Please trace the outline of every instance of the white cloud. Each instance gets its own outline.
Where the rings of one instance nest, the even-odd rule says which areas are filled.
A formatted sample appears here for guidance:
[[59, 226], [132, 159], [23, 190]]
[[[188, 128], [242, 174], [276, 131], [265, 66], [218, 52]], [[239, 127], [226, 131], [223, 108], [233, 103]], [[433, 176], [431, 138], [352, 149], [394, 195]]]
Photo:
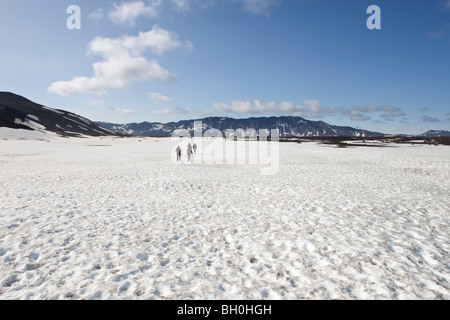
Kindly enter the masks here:
[[[227, 0], [223, 2], [233, 2], [240, 3], [245, 11], [257, 15], [262, 15], [269, 16], [269, 9], [280, 4], [282, 0]], [[218, 0], [165, 0], [171, 2], [173, 7], [178, 11], [183, 12], [189, 12], [194, 5], [198, 5], [202, 8], [206, 8], [212, 5], [221, 2]]]
[[171, 113], [171, 109], [169, 108], [162, 108], [164, 109], [156, 110], [149, 113], [152, 115], [167, 115]]
[[113, 7], [109, 13], [109, 19], [113, 22], [117, 24], [127, 24], [134, 25], [137, 19], [141, 17], [155, 17], [159, 14], [159, 9], [162, 3], [162, 0], [153, 0], [147, 4], [142, 1], [126, 2], [121, 2], [118, 6], [115, 2]]
[[279, 5], [281, 2], [281, 0], [234, 0], [235, 2], [239, 2], [243, 4], [243, 9], [248, 12], [257, 15], [263, 15], [268, 16], [269, 14], [269, 8], [273, 6]]
[[299, 105], [295, 107], [299, 110], [298, 111], [294, 113], [294, 115], [303, 117], [314, 118], [321, 118], [335, 113], [335, 110], [331, 108], [321, 106], [318, 100], [305, 100], [303, 105]]
[[177, 107], [174, 112], [171, 108], [167, 107], [166, 107], [161, 109], [152, 111], [147, 114], [150, 115], [167, 115], [172, 113], [175, 114], [183, 114], [185, 115], [190, 113], [191, 109], [192, 108], [183, 108]]
[[379, 112], [386, 112], [380, 115], [380, 116], [386, 120], [391, 121], [395, 118], [403, 117], [407, 115], [406, 114], [401, 108], [393, 106], [388, 105], [380, 106], [371, 105], [363, 106], [359, 106], [357, 105], [353, 107], [354, 110], [366, 113]]
[[178, 40], [175, 32], [162, 29], [156, 24], [152, 29], [146, 32], [140, 32], [138, 36], [125, 36], [115, 39], [99, 37], [95, 38], [89, 45], [89, 53], [94, 54], [101, 54], [105, 56], [112, 56], [127, 52], [134, 55], [139, 55], [148, 49], [149, 49], [158, 55], [162, 55], [169, 50], [181, 47], [187, 47], [189, 50], [192, 46], [191, 42], [182, 43]]
[[436, 123], [441, 121], [438, 118], [432, 117], [426, 115], [422, 115], [422, 122], [431, 122]]
[[132, 110], [128, 109], [114, 108], [112, 108], [112, 113], [116, 115], [123, 116], [130, 116], [136, 114], [136, 112]]
[[346, 116], [350, 118], [350, 120], [355, 121], [366, 121], [371, 119], [372, 118], [360, 112], [355, 110], [351, 110], [345, 107], [344, 107], [336, 109], [344, 116]]
[[160, 66], [155, 60], [149, 61], [142, 57], [122, 56], [124, 57], [114, 57], [104, 61], [93, 64], [95, 76], [90, 78], [86, 77], [76, 77], [69, 81], [59, 81], [52, 84], [48, 89], [49, 92], [64, 96], [68, 96], [73, 93], [94, 94], [102, 95], [107, 93], [107, 89], [122, 89], [134, 82], [143, 81], [150, 79], [164, 81], [168, 81], [176, 76], [171, 74]]
[[96, 21], [100, 21], [104, 16], [104, 11], [106, 11], [102, 8], [98, 8], [89, 14], [89, 16], [92, 20]]
[[448, 24], [444, 25], [437, 30], [435, 31], [431, 31], [426, 34], [427, 37], [432, 40], [435, 39], [443, 38], [443, 37], [447, 36], [450, 31], [450, 23], [446, 23]]
[[151, 100], [153, 100], [163, 102], [169, 102], [173, 100], [172, 98], [162, 95], [158, 93], [149, 93], [148, 95]]
[[258, 100], [252, 101], [234, 101], [229, 104], [219, 103], [214, 103], [212, 108], [201, 110], [205, 113], [223, 113], [245, 115], [283, 115], [298, 116], [311, 119], [312, 118], [320, 119], [332, 115], [339, 114], [350, 119], [352, 121], [365, 121], [373, 119], [367, 113], [380, 112], [380, 117], [387, 121], [393, 121], [397, 119], [404, 120], [406, 115], [404, 111], [398, 107], [388, 105], [380, 106], [371, 105], [363, 106], [355, 106], [351, 109], [346, 107], [332, 108], [322, 106], [318, 100], [306, 100], [301, 104], [295, 104], [289, 101], [278, 103], [271, 101], [264, 103]]
[[286, 102], [276, 103], [272, 101], [263, 103], [256, 99], [254, 102], [246, 101], [234, 101], [230, 104], [216, 103], [213, 104], [213, 110], [224, 113], [239, 114], [256, 114], [260, 115], [265, 114], [290, 115], [312, 118], [321, 118], [336, 112], [331, 108], [324, 107], [320, 105], [319, 101], [315, 100], [305, 100], [302, 105], [296, 105], [291, 102]]
[[214, 5], [218, 3], [220, 1], [216, 0], [165, 0], [168, 1], [172, 4], [172, 8], [182, 13], [186, 13], [190, 11], [192, 7], [197, 6], [201, 9], [204, 9]]
[[102, 100], [92, 100], [88, 102], [88, 106], [91, 107], [103, 107], [105, 106], [105, 102]]
[[[244, 11], [248, 12], [255, 15], [262, 15], [268, 17], [270, 8], [281, 4], [282, 0], [228, 0], [224, 1], [216, 0], [136, 0], [132, 1], [123, 1], [119, 3], [114, 2], [108, 9], [108, 18], [114, 23], [120, 25], [134, 25], [142, 18], [155, 18], [159, 16], [163, 10], [175, 10], [182, 13], [187, 13], [195, 6], [201, 9], [204, 9], [219, 3], [240, 3]], [[105, 9], [97, 9], [88, 16], [93, 20], [98, 21], [104, 17], [105, 13]]]
[[191, 7], [191, 1], [189, 0], [171, 0], [172, 3], [176, 10], [183, 12], [187, 12], [190, 11]]
[[81, 76], [76, 77], [69, 81], [62, 81], [54, 82], [48, 89], [49, 92], [64, 96], [68, 96], [73, 93], [97, 94], [101, 95], [106, 94], [108, 89], [121, 89], [130, 85], [135, 82], [140, 82], [148, 80], [167, 82], [173, 80], [176, 76], [159, 65], [158, 61], [154, 59], [148, 60], [144, 55], [145, 51], [150, 51], [158, 55], [162, 55], [167, 51], [175, 48], [184, 47], [191, 47], [190, 43], [182, 44], [177, 38], [175, 33], [162, 29], [155, 25], [152, 29], [147, 32], [140, 32], [137, 37], [127, 36], [113, 39], [109, 38], [98, 37], [89, 43], [88, 48], [88, 54], [101, 56], [104, 60], [93, 64], [94, 76], [89, 78]]
[[176, 109], [176, 113], [179, 114], [190, 114], [191, 110], [192, 109], [188, 107], [184, 108], [178, 107]]

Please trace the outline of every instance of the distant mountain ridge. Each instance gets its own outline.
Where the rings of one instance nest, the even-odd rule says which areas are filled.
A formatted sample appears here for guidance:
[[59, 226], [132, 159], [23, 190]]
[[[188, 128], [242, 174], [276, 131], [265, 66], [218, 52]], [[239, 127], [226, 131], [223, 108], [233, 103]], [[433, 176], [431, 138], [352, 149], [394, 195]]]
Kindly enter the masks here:
[[[81, 135], [94, 136], [120, 135], [169, 137], [181, 130], [187, 130], [192, 136], [194, 132], [194, 121], [202, 121], [202, 133], [210, 129], [217, 129], [225, 136], [228, 129], [233, 130], [238, 137], [250, 137], [262, 130], [269, 130], [278, 129], [281, 138], [323, 137], [383, 137], [388, 135], [379, 132], [375, 132], [343, 126], [334, 126], [322, 121], [313, 121], [298, 117], [289, 116], [277, 117], [265, 117], [238, 119], [223, 117], [212, 117], [196, 120], [187, 120], [166, 123], [154, 122], [148, 122], [124, 124], [117, 124], [105, 122], [95, 122], [71, 112], [47, 107], [31, 101], [19, 95], [9, 92], [0, 92], [0, 127], [54, 132], [66, 136], [77, 136]], [[426, 138], [441, 137], [450, 137], [450, 131], [440, 130], [431, 130], [417, 136]]]
[[418, 136], [421, 137], [450, 137], [450, 131], [440, 130], [430, 130], [426, 132]]
[[284, 117], [266, 117], [238, 119], [223, 117], [212, 117], [196, 120], [185, 120], [176, 122], [164, 123], [156, 122], [150, 123], [151, 122], [123, 124], [118, 124], [103, 122], [96, 122], [101, 126], [118, 133], [136, 136], [152, 136], [169, 137], [177, 130], [186, 130], [193, 134], [195, 121], [201, 121], [203, 134], [206, 130], [215, 129], [220, 130], [225, 137], [227, 129], [236, 130], [237, 137], [250, 136], [256, 131], [257, 133], [261, 130], [269, 130], [278, 129], [281, 138], [308, 137], [322, 137], [326, 136], [341, 137], [371, 137], [386, 136], [382, 133], [369, 131], [350, 127], [330, 125], [322, 121], [311, 121], [300, 117], [286, 116]]
[[62, 110], [50, 108], [33, 102], [19, 95], [8, 92], [0, 92], [0, 127], [6, 127], [20, 129], [46, 131], [54, 132], [66, 136], [76, 136], [80, 135], [97, 136], [116, 135], [116, 133], [110, 131], [98, 125], [92, 121], [76, 114]]

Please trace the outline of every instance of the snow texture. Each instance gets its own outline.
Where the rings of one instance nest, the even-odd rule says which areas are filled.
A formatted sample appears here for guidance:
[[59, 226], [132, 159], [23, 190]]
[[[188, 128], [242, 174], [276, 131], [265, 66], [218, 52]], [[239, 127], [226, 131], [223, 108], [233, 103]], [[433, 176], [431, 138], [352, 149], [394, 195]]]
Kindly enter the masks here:
[[0, 299], [280, 299], [287, 300], [310, 299], [450, 299], [450, 230], [449, 226], [450, 190], [450, 148], [443, 146], [410, 146], [337, 148], [314, 143], [285, 143], [280, 145], [280, 171], [274, 176], [262, 176], [257, 165], [205, 165], [173, 164], [170, 153], [176, 146], [171, 139], [57, 138], [45, 141], [33, 139], [13, 140], [2, 132], [0, 145]]

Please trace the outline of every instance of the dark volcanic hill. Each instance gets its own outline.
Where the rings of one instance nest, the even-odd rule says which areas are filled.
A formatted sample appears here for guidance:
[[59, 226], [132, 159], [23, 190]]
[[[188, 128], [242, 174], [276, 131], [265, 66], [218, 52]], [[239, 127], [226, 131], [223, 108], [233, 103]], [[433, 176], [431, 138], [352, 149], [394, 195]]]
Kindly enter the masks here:
[[248, 136], [249, 129], [254, 131], [278, 129], [281, 138], [308, 137], [380, 137], [385, 135], [383, 133], [373, 132], [347, 127], [330, 125], [322, 121], [312, 121], [299, 117], [262, 117], [256, 118], [238, 119], [219, 117], [210, 117], [198, 120], [191, 120], [167, 123], [149, 123], [149, 122], [125, 124], [115, 124], [102, 122], [98, 122], [98, 124], [110, 130], [118, 133], [139, 136], [154, 136], [169, 137], [177, 130], [187, 130], [193, 135], [195, 121], [201, 121], [203, 126], [203, 132], [210, 129], [218, 129], [225, 137], [227, 129], [236, 130], [240, 129], [242, 130], [238, 136]]
[[0, 92], [0, 127], [20, 128], [32, 130], [44, 130], [54, 132], [66, 136], [75, 136], [80, 135], [97, 136], [114, 135], [116, 134], [81, 116], [62, 110], [50, 108], [33, 102], [21, 96], [8, 92]]

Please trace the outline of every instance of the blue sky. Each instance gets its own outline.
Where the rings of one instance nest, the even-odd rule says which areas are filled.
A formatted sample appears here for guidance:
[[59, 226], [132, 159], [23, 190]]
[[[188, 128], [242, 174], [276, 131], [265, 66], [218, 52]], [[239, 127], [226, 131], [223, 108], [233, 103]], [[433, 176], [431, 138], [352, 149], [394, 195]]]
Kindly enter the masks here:
[[[418, 134], [431, 129], [450, 129], [450, 0], [423, 1], [417, 0], [136, 0], [121, 1], [49, 0], [40, 1], [20, 0], [3, 0], [0, 4], [0, 91], [11, 91], [48, 106], [74, 112], [96, 121], [123, 123], [150, 121], [164, 122], [213, 116], [235, 117], [296, 115], [304, 118], [388, 133]], [[370, 5], [378, 5], [381, 11], [381, 30], [368, 30], [366, 22], [371, 15], [365, 12]], [[69, 5], [77, 5], [81, 11], [81, 29], [70, 30], [67, 26]]]

